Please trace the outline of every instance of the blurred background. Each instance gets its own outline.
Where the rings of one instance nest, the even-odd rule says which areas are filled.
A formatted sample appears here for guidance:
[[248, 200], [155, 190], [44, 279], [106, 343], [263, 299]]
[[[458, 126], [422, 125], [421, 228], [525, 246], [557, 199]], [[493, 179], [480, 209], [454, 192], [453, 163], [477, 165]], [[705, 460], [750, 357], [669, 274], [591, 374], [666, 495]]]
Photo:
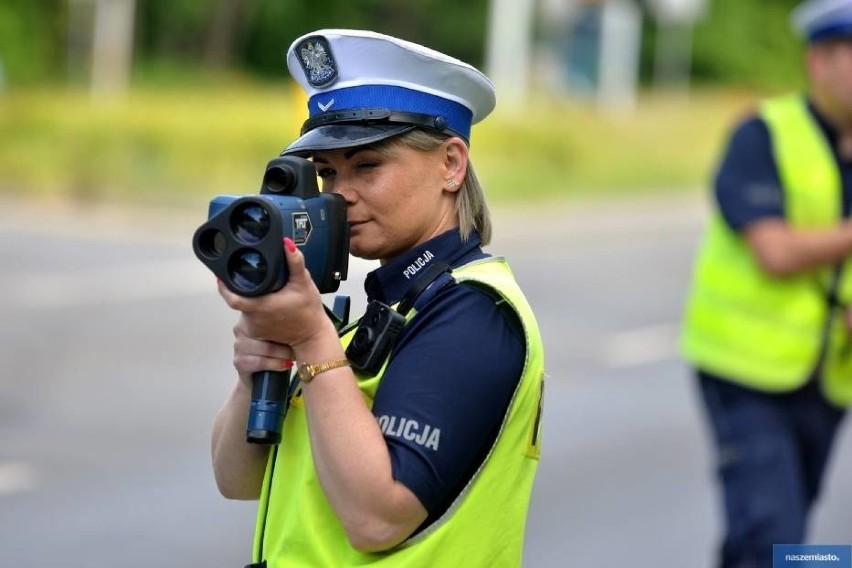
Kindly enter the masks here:
[[[287, 77], [284, 52], [296, 37], [322, 27], [368, 28], [429, 45], [480, 67], [494, 79], [498, 92], [498, 112], [473, 131], [472, 156], [496, 214], [494, 252], [507, 256], [541, 321], [549, 372], [544, 424], [544, 451], [528, 522], [525, 566], [710, 567], [720, 528], [708, 438], [688, 370], [677, 354], [677, 332], [693, 256], [709, 207], [708, 184], [729, 128], [764, 96], [804, 88], [803, 51], [787, 20], [796, 0], [425, 0], [408, 3], [378, 0], [0, 0], [0, 362], [0, 564], [11, 566], [241, 566], [249, 561], [255, 504], [224, 501], [215, 490], [208, 458], [210, 424], [233, 381], [230, 328], [235, 319], [216, 295], [214, 279], [193, 256], [190, 241], [214, 194], [257, 192], [265, 163], [295, 137], [306, 114], [305, 99]], [[840, 482], [852, 475], [852, 438], [843, 430], [812, 531], [814, 543], [852, 543], [852, 489]], [[352, 294], [354, 311], [364, 306], [361, 283], [371, 264], [354, 259], [341, 293]]]

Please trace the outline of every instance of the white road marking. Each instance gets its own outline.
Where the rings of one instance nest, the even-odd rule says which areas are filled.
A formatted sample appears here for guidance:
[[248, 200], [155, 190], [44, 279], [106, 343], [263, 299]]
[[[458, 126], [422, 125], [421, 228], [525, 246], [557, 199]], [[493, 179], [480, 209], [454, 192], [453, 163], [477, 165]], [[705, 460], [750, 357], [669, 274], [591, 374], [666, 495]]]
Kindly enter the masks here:
[[38, 475], [34, 467], [28, 463], [20, 462], [0, 462], [0, 496], [5, 495], [19, 493], [35, 489], [38, 484]]
[[605, 365], [612, 368], [626, 368], [675, 359], [679, 356], [678, 351], [678, 336], [680, 328], [679, 324], [666, 323], [627, 330], [611, 335], [604, 343], [602, 351], [602, 358]]

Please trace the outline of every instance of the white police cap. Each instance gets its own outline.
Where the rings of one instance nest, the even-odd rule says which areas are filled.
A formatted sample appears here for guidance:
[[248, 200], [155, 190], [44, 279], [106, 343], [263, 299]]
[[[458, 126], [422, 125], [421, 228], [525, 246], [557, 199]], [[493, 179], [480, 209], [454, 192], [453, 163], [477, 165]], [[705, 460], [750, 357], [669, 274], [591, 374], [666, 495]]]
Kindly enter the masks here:
[[418, 44], [370, 31], [334, 29], [326, 29], [307, 34], [294, 41], [288, 51], [287, 62], [290, 73], [308, 94], [309, 117], [302, 127], [301, 136], [284, 150], [283, 154], [309, 154], [314, 151], [344, 148], [374, 143], [420, 127], [459, 136], [469, 142], [471, 126], [485, 118], [493, 109], [496, 101], [493, 84], [486, 76], [469, 64]]
[[807, 0], [796, 7], [790, 16], [794, 28], [799, 35], [811, 42], [818, 42], [824, 40], [841, 37], [852, 37], [852, 0]]

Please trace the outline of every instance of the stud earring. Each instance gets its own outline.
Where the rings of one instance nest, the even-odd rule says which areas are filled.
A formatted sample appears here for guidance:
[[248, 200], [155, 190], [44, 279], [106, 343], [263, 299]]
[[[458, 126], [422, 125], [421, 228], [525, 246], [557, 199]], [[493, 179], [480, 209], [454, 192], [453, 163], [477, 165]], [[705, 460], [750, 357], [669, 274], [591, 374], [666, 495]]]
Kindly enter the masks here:
[[456, 189], [459, 187], [459, 183], [454, 179], [450, 179], [446, 181], [447, 185], [450, 189]]

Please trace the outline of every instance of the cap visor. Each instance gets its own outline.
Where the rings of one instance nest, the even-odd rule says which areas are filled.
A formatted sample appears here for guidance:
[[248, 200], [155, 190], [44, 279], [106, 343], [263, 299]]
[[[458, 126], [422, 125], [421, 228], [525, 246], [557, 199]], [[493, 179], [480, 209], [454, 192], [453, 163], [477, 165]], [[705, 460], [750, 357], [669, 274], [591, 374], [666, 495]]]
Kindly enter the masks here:
[[371, 144], [402, 134], [416, 128], [409, 124], [377, 124], [373, 125], [353, 124], [332, 124], [317, 127], [307, 132], [288, 146], [281, 155], [306, 155], [319, 151], [333, 150]]

